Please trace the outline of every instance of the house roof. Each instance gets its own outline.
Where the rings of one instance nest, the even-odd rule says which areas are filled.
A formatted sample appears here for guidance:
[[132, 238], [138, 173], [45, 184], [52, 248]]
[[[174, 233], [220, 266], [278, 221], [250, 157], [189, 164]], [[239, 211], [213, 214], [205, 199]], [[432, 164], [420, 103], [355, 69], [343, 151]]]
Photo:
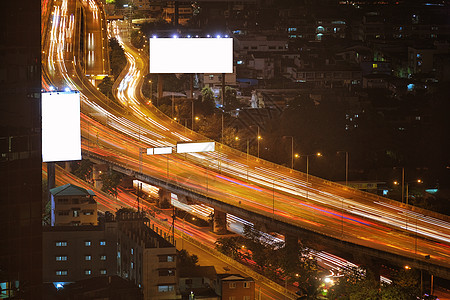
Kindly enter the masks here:
[[71, 184], [67, 184], [62, 186], [56, 187], [50, 190], [50, 193], [54, 196], [95, 196], [95, 193], [91, 190], [87, 190], [81, 187], [74, 185]]
[[238, 274], [218, 274], [218, 276], [219, 280], [224, 281], [253, 281], [253, 278], [249, 277], [244, 277]]

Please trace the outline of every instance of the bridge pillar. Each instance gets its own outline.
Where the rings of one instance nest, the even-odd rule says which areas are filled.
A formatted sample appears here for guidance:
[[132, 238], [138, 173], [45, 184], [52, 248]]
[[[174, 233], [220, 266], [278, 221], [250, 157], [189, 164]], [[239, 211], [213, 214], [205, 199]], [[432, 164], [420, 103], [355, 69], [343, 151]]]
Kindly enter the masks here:
[[295, 261], [298, 260], [298, 253], [299, 249], [298, 236], [287, 233], [285, 233], [285, 246], [288, 254], [290, 258], [294, 259]]
[[65, 164], [65, 171], [67, 172], [71, 172], [72, 170], [71, 165], [71, 161], [66, 161]]
[[157, 203], [157, 207], [162, 208], [169, 208], [171, 204], [171, 192], [165, 189], [161, 188], [160, 188], [158, 193], [159, 195], [159, 197]]
[[358, 254], [354, 254], [355, 261], [356, 261], [362, 264], [364, 268], [368, 271], [368, 275], [373, 277], [374, 280], [378, 283], [380, 283], [381, 263], [379, 260], [373, 257], [367, 256], [362, 256]]
[[227, 232], [226, 221], [226, 213], [218, 210], [216, 209], [214, 209], [213, 228], [213, 232], [217, 234], [224, 234]]
[[94, 183], [94, 187], [100, 189], [102, 188], [103, 184], [102, 180], [100, 176], [106, 172], [108, 172], [108, 168], [109, 169], [107, 164], [94, 164], [93, 166], [93, 170], [92, 174]]
[[120, 184], [123, 188], [129, 189], [133, 189], [133, 180], [136, 179], [132, 176], [124, 175]]

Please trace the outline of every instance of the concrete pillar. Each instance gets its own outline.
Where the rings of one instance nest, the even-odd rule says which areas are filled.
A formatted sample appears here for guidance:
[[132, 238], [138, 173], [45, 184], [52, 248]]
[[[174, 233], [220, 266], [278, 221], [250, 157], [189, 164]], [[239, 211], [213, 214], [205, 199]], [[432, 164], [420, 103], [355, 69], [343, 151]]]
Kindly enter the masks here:
[[133, 189], [133, 180], [136, 179], [132, 176], [123, 175], [120, 185], [124, 188], [127, 189]]
[[214, 209], [213, 228], [213, 232], [217, 234], [225, 234], [227, 233], [226, 220], [226, 213], [218, 210], [216, 209]]
[[171, 203], [171, 192], [165, 189], [161, 188], [160, 188], [158, 193], [159, 195], [159, 197], [157, 203], [157, 207], [162, 208], [166, 208], [170, 207]]
[[160, 99], [162, 98], [163, 94], [163, 76], [160, 75], [162, 74], [158, 74], [158, 78], [157, 91], [157, 98]]
[[72, 171], [71, 165], [71, 161], [66, 161], [65, 164], [65, 171], [70, 172]]
[[55, 181], [56, 183], [55, 174], [55, 163], [53, 162], [48, 162], [47, 165], [47, 193], [48, 197], [47, 201], [50, 201], [51, 199], [51, 195], [49, 191], [54, 188], [55, 188]]
[[376, 258], [365, 255], [359, 254], [354, 254], [354, 259], [357, 263], [362, 264], [362, 267], [366, 269], [368, 272], [368, 276], [372, 276], [375, 281], [379, 284], [380, 282], [381, 262]]
[[292, 258], [297, 260], [298, 259], [297, 256], [299, 249], [298, 236], [287, 233], [285, 235], [285, 246], [288, 253], [288, 255], [292, 256]]

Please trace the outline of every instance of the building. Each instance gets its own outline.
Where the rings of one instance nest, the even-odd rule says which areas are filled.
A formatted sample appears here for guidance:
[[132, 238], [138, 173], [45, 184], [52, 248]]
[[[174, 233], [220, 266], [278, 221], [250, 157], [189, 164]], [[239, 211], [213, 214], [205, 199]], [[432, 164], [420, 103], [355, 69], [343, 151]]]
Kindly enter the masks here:
[[254, 280], [250, 277], [244, 277], [238, 274], [218, 274], [218, 283], [216, 287], [216, 293], [220, 295], [222, 299], [234, 299], [251, 300], [255, 299], [255, 284]]
[[179, 289], [183, 299], [188, 299], [191, 295], [198, 299], [220, 299], [217, 295], [214, 290], [217, 279], [217, 274], [214, 266], [196, 266], [193, 268], [184, 268], [180, 267], [179, 280]]
[[2, 8], [7, 11], [1, 19], [0, 46], [0, 169], [0, 229], [0, 298], [42, 299], [42, 192], [41, 123], [40, 119], [41, 63], [41, 8], [43, 20], [50, 14], [48, 1], [2, 2]]
[[[203, 83], [205, 87], [208, 87], [212, 89], [217, 88], [221, 88], [222, 84], [222, 78], [223, 74], [205, 74], [207, 73], [203, 74]], [[237, 86], [236, 75], [236, 67], [233, 67], [233, 73], [228, 73], [224, 74], [225, 76], [225, 85], [228, 86], [235, 87]]]
[[176, 249], [174, 245], [154, 231], [159, 231], [142, 213], [123, 211], [117, 213], [116, 217], [109, 213], [105, 215], [105, 220], [96, 226], [91, 225], [81, 226], [49, 226], [44, 228], [43, 237], [43, 256], [44, 268], [43, 272], [44, 282], [62, 286], [78, 281], [98, 276], [119, 276], [134, 283], [141, 288], [145, 299], [177, 299]]
[[62, 186], [57, 187], [50, 190], [51, 198], [51, 225], [56, 226], [73, 225], [71, 226], [90, 225], [97, 225], [97, 204], [93, 197], [95, 194], [94, 192], [71, 184], [67, 184]]
[[58, 293], [59, 296], [69, 300], [84, 299], [103, 299], [126, 300], [130, 299], [137, 300], [143, 299], [142, 291], [138, 286], [129, 281], [117, 276], [100, 276], [82, 280], [81, 280], [66, 286], [62, 289], [60, 294]]

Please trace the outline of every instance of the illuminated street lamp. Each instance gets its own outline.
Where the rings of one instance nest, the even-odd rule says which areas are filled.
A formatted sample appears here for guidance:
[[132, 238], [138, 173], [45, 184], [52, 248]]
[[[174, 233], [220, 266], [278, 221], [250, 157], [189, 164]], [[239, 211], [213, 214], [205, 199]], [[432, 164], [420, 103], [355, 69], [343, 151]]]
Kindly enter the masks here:
[[[421, 184], [424, 182], [420, 179], [417, 179], [417, 180], [409, 182], [406, 182], [406, 197], [405, 201], [406, 205], [408, 205], [409, 195], [409, 184], [416, 183]], [[394, 185], [399, 185], [399, 182], [398, 181], [394, 181]], [[403, 204], [403, 200], [402, 198], [402, 202]]]
[[291, 169], [295, 168], [294, 167], [294, 140], [293, 136], [283, 136], [283, 138], [291, 138]]
[[262, 138], [259, 134], [259, 128], [258, 126], [258, 130], [257, 143], [257, 155], [258, 159], [260, 155], [260, 141]]
[[349, 155], [347, 151], [340, 151], [336, 152], [339, 154], [341, 153], [345, 153], [345, 185], [348, 186], [348, 167], [349, 159]]
[[299, 157], [304, 156], [302, 157], [306, 157], [306, 174], [307, 182], [309, 182], [309, 157], [311, 156], [315, 156], [320, 157], [323, 155], [319, 152], [315, 153], [317, 154], [300, 155], [299, 156]]

